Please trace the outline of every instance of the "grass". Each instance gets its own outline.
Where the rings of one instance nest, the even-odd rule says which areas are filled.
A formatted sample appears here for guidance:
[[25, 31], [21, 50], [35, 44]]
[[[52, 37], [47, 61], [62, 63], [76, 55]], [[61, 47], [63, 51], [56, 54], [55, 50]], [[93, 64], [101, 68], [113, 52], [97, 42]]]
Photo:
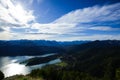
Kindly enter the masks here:
[[67, 65], [67, 63], [63, 62], [58, 63], [56, 64], [57, 66], [66, 67]]

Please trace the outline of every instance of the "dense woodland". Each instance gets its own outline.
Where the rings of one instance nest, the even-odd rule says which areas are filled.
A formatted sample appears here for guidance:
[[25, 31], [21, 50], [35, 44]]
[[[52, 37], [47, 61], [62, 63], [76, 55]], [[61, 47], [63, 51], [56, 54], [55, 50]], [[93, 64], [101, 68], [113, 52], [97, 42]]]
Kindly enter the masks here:
[[[38, 70], [36, 70], [32, 71], [30, 75], [34, 77], [40, 76], [46, 79], [47, 80], [120, 80], [120, 41], [111, 41], [107, 40], [109, 41], [98, 41], [90, 42], [85, 44], [73, 46], [67, 48], [67, 53], [60, 59], [67, 64], [67, 65], [63, 67], [56, 65], [47, 66], [42, 69]], [[38, 75], [34, 75], [34, 73], [38, 73]]]
[[[21, 78], [23, 79], [20, 80], [31, 80], [27, 77], [30, 77], [34, 80], [36, 78], [42, 80], [120, 80], [120, 41], [114, 40], [107, 40], [105, 41], [95, 41], [82, 44], [75, 45], [69, 46], [68, 45], [65, 49], [65, 53], [60, 55], [62, 56], [59, 58], [63, 61], [60, 63], [55, 64], [51, 65], [47, 65], [42, 68], [43, 69], [38, 69], [34, 70], [29, 74]], [[10, 79], [6, 79], [4, 80], [8, 80]], [[20, 79], [16, 79], [14, 80], [18, 80]]]

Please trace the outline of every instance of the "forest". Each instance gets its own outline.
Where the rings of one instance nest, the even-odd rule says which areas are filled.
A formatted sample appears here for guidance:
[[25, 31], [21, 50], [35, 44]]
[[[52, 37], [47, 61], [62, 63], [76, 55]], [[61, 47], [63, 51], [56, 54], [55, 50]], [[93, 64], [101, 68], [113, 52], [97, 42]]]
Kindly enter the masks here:
[[[60, 60], [61, 58], [62, 62], [50, 65], [46, 65], [40, 69], [36, 69], [32, 71], [31, 72], [30, 74], [23, 76], [25, 75], [18, 75], [10, 77], [3, 79], [4, 80], [40, 80], [120, 80], [120, 41], [114, 40], [97, 41], [99, 40], [95, 41], [94, 41], [82, 44], [75, 45], [69, 46], [65, 48], [66, 53], [62, 54], [61, 55]], [[4, 78], [3, 77], [3, 74], [1, 73], [0, 72], [0, 77]]]

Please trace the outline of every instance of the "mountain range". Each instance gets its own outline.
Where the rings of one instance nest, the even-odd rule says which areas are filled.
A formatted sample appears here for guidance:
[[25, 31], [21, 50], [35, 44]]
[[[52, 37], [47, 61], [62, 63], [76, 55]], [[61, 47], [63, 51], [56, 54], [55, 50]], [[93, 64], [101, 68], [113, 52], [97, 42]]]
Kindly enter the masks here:
[[0, 56], [14, 56], [29, 55], [38, 55], [52, 53], [61, 53], [65, 52], [65, 49], [63, 49], [67, 46], [78, 45], [89, 42], [90, 41], [79, 41], [63, 42], [52, 41], [40, 40], [19, 40], [3, 41], [1, 39], [0, 44], [0, 54], [1, 52]]

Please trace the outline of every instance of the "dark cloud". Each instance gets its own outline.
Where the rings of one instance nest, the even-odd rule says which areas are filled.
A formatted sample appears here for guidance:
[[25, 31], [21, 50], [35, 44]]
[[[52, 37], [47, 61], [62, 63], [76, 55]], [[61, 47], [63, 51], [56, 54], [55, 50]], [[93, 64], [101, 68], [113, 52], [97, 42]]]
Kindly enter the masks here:
[[47, 35], [57, 35], [57, 33], [26, 33], [24, 34], [33, 35], [38, 35], [42, 34]]
[[0, 32], [6, 31], [2, 28], [0, 28]]
[[22, 24], [15, 24], [4, 21], [6, 20], [0, 19], [0, 26], [4, 26], [11, 27], [17, 27], [26, 26]]

